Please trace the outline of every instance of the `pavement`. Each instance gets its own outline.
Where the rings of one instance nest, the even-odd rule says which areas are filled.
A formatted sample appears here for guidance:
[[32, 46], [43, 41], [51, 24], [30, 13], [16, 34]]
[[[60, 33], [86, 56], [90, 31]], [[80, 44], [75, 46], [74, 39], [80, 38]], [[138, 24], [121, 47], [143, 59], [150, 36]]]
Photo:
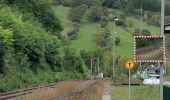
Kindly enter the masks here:
[[163, 84], [166, 85], [170, 85], [170, 81], [164, 81]]
[[109, 82], [105, 82], [104, 87], [103, 93], [102, 100], [111, 100], [111, 87]]

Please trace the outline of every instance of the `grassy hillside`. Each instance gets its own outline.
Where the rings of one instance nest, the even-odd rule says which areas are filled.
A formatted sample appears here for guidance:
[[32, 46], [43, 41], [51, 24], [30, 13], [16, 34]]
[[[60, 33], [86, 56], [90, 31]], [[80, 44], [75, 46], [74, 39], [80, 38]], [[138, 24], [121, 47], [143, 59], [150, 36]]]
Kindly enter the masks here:
[[[94, 23], [90, 23], [85, 20], [84, 20], [80, 23], [81, 27], [80, 30], [78, 34], [78, 38], [75, 40], [71, 41], [71, 47], [72, 47], [78, 50], [94, 50], [96, 48], [95, 37], [94, 35], [98, 32], [98, 24]], [[115, 34], [118, 36], [120, 36], [121, 42], [120, 41], [120, 46], [117, 46], [116, 51], [117, 54], [120, 55], [118, 54], [126, 55], [128, 57], [133, 57], [133, 38], [129, 33], [125, 31], [120, 27], [116, 26], [116, 30], [114, 31], [118, 32]], [[54, 7], [57, 16], [59, 17], [62, 23], [62, 25], [66, 27], [72, 24], [71, 21], [68, 20], [67, 15], [69, 8], [64, 6], [60, 5], [55, 8]], [[142, 28], [145, 29], [149, 30], [151, 33], [155, 34], [159, 34], [159, 27], [152, 26], [148, 26], [146, 23], [142, 22], [139, 20], [133, 17], [127, 17], [127, 21], [130, 18], [133, 23], [133, 28], [140, 28], [142, 24]], [[112, 34], [112, 39], [114, 35], [113, 23], [110, 22], [109, 24], [109, 28]], [[139, 24], [140, 22], [141, 24]]]
[[[95, 36], [99, 30], [98, 29], [98, 23], [91, 23], [84, 19], [80, 22], [79, 26], [81, 26], [80, 30], [78, 33], [78, 38], [75, 40], [71, 41], [71, 47], [74, 48], [79, 51], [82, 50], [89, 50], [91, 51], [96, 49], [97, 47], [95, 40], [96, 38]], [[116, 36], [119, 36], [121, 41], [120, 40], [120, 45], [116, 47], [116, 55], [120, 55], [127, 58], [133, 59], [133, 36], [129, 33], [125, 31], [125, 30], [118, 26], [116, 26]], [[131, 20], [132, 24], [132, 29], [139, 28], [142, 26], [142, 29], [146, 29], [150, 31], [152, 35], [159, 35], [160, 33], [160, 28], [155, 26], [149, 25], [145, 22], [141, 22], [140, 19], [138, 19], [134, 17], [127, 17], [126, 21]], [[58, 16], [61, 21], [62, 25], [65, 27], [70, 26], [73, 24], [72, 22], [68, 20], [67, 16], [68, 10], [71, 8], [60, 5], [54, 8], [57, 16]], [[115, 34], [114, 31], [114, 24], [111, 22], [110, 22], [108, 27], [112, 35], [111, 36], [112, 40]], [[170, 62], [167, 62], [167, 68], [169, 68]]]
[[152, 34], [153, 35], [159, 35], [160, 33], [160, 28], [155, 26], [149, 25], [145, 22], [140, 22], [142, 21], [138, 19], [133, 17], [127, 17], [127, 21], [128, 20], [130, 19], [132, 22], [133, 23], [132, 28], [140, 28], [149, 30]]

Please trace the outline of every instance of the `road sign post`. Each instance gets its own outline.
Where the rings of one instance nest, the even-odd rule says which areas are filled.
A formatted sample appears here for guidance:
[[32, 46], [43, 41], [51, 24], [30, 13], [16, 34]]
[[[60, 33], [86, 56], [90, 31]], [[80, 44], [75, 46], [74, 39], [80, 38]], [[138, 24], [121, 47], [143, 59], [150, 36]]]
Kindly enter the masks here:
[[130, 98], [131, 94], [131, 92], [130, 87], [131, 87], [131, 83], [130, 80], [131, 82], [130, 76], [131, 72], [129, 68], [129, 99], [127, 100], [130, 100], [131, 96]]
[[129, 72], [128, 76], [129, 80], [129, 86], [128, 84], [129, 88], [129, 93], [128, 100], [132, 99], [131, 98], [131, 89], [130, 91], [131, 83], [131, 71], [129, 70], [133, 69], [134, 65], [134, 62], [132, 60], [128, 60], [127, 62], [126, 60], [125, 67], [127, 68]]

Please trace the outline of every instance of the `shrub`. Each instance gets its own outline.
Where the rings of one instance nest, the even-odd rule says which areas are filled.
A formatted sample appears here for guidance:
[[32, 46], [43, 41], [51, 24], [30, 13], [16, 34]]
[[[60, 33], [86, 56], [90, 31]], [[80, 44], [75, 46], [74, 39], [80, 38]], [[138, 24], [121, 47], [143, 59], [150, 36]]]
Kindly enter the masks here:
[[77, 34], [79, 30], [78, 27], [75, 26], [73, 27], [68, 28], [67, 32], [66, 30], [66, 33], [70, 40], [75, 40], [76, 39], [78, 34]]
[[117, 36], [115, 38], [115, 44], [117, 47], [120, 43], [120, 38], [121, 37]]
[[65, 51], [66, 53], [66, 54], [64, 58], [64, 66], [65, 70], [70, 71], [77, 71], [79, 73], [84, 73], [83, 66], [83, 61], [81, 57], [74, 51], [76, 50], [70, 49], [69, 48]]
[[105, 47], [107, 45], [107, 41], [106, 40], [101, 38], [102, 39], [98, 39], [97, 41], [97, 45], [101, 47]]
[[79, 23], [83, 17], [86, 11], [87, 7], [87, 5], [82, 5], [80, 6], [71, 8], [68, 14], [68, 20], [69, 18], [72, 22], [76, 22]]
[[91, 6], [87, 11], [86, 15], [89, 21], [94, 22], [99, 22], [101, 19], [102, 14], [103, 16], [103, 12], [102, 7], [98, 6], [94, 5], [96, 6]]
[[141, 33], [141, 35], [146, 36], [150, 36], [151, 34], [152, 33], [148, 30], [144, 29], [140, 30], [141, 29], [135, 29], [134, 31], [135, 35], [140, 35], [140, 31]]
[[118, 19], [120, 20], [116, 21], [116, 25], [119, 26], [125, 26], [125, 20], [123, 19]]
[[106, 17], [103, 16], [101, 19], [100, 24], [101, 27], [104, 28], [108, 26], [108, 19], [107, 21]]

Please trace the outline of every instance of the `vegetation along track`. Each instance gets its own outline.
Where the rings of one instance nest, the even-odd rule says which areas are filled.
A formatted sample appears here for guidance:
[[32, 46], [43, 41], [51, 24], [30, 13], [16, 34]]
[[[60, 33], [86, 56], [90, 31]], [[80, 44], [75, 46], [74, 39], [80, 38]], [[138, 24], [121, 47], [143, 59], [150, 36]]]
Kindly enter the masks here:
[[[98, 84], [99, 85], [102, 87], [102, 85], [103, 87], [102, 83], [105, 84], [101, 81], [103, 80], [91, 80], [87, 82], [82, 85], [81, 87], [74, 89], [62, 94], [62, 95], [56, 97], [55, 100], [80, 100], [79, 96], [80, 98], [81, 96], [81, 99], [85, 100], [89, 100], [90, 96], [88, 95], [86, 95], [83, 93], [88, 92], [91, 94], [95, 94], [95, 93], [98, 87], [99, 88]], [[102, 90], [104, 88], [100, 89]]]

